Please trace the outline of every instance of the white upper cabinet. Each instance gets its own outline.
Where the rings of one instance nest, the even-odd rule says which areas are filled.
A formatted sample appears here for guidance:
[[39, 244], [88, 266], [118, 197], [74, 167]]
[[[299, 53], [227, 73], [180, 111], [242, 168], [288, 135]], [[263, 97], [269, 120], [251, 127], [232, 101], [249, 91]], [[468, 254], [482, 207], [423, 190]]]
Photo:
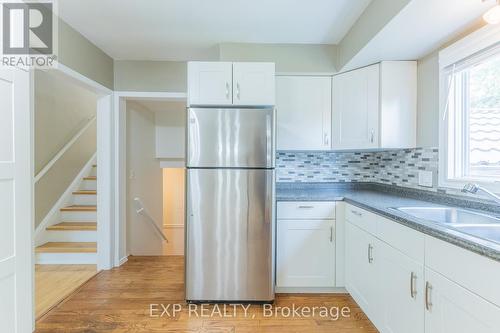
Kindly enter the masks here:
[[233, 64], [233, 105], [275, 105], [275, 63], [258, 63], [238, 62]]
[[334, 76], [333, 81], [333, 108], [332, 113], [333, 149], [399, 148], [416, 147], [416, 96], [417, 74], [416, 61], [387, 61]]
[[417, 63], [414, 61], [388, 61], [380, 63], [380, 146], [383, 148], [411, 148], [416, 146], [417, 101]]
[[263, 106], [274, 105], [275, 97], [274, 69], [275, 67], [273, 63], [243, 63], [221, 62], [188, 62], [188, 93], [189, 105], [212, 106], [228, 106], [232, 105], [247, 106]]
[[309, 76], [279, 76], [276, 78], [277, 124], [277, 149], [282, 150], [326, 150], [331, 149], [331, 105], [332, 101], [331, 90], [331, 77]]
[[379, 118], [379, 65], [373, 65], [338, 75], [333, 77], [333, 114], [332, 118], [333, 122], [333, 149], [341, 149], [377, 148], [379, 144], [378, 140]]
[[188, 62], [188, 85], [189, 105], [232, 105], [232, 62]]

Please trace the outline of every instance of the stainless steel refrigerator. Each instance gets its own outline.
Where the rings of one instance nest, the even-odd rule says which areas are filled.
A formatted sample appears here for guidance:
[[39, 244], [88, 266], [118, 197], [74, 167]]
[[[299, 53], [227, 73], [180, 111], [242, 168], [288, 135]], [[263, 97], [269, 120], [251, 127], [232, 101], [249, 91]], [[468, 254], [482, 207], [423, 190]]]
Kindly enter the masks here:
[[236, 302], [257, 301], [268, 302], [274, 300], [275, 216], [274, 202], [275, 156], [275, 110], [271, 108], [189, 108], [187, 114], [186, 240], [185, 247], [186, 269], [185, 274], [186, 300], [192, 302]]

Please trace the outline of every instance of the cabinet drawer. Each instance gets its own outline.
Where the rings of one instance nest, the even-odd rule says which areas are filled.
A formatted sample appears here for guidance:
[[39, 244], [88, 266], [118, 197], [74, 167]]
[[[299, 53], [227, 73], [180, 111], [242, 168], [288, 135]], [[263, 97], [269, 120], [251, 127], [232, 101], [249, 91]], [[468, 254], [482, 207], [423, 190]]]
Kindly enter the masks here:
[[363, 209], [357, 207], [347, 203], [346, 207], [345, 216], [346, 220], [357, 226], [362, 229], [372, 234], [372, 235], [376, 235], [376, 229], [377, 221], [379, 217], [378, 216]]
[[377, 237], [419, 263], [424, 263], [424, 250], [425, 238], [424, 234], [386, 218], [378, 216], [377, 225]]
[[277, 202], [277, 219], [335, 219], [335, 202], [317, 202], [302, 201], [298, 202]]

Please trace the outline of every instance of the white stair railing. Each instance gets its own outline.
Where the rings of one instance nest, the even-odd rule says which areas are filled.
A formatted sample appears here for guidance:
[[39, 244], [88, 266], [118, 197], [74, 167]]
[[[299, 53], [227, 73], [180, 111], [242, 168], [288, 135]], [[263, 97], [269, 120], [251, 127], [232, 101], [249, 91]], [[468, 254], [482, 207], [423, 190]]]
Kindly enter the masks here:
[[167, 238], [163, 232], [158, 226], [154, 220], [144, 207], [142, 201], [137, 196], [135, 199], [134, 197], [134, 202], [136, 209], [136, 213], [145, 217], [152, 225], [161, 238], [168, 243], [168, 239]]
[[54, 165], [72, 146], [86, 131], [96, 120], [96, 116], [95, 115], [88, 119], [86, 124], [66, 143], [57, 153], [38, 173], [35, 177], [34, 182], [37, 183]]

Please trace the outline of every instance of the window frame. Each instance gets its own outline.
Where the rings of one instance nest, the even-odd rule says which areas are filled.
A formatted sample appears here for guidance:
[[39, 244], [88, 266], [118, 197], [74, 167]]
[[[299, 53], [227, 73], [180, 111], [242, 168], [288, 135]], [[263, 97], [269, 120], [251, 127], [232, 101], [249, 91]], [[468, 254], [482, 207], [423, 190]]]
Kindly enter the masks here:
[[[454, 133], [450, 133], [449, 126], [450, 116], [457, 116], [446, 111], [446, 105], [448, 101], [449, 87], [448, 79], [449, 73], [447, 68], [483, 51], [487, 51], [491, 47], [500, 42], [500, 25], [488, 25], [463, 38], [439, 52], [439, 154], [438, 185], [441, 187], [460, 189], [466, 184], [470, 182], [480, 184], [497, 193], [500, 193], [500, 180], [490, 180], [472, 177], [455, 178], [449, 174], [450, 167], [454, 169], [453, 175], [457, 173], [455, 168], [459, 167], [464, 168], [464, 158], [455, 158], [465, 153], [454, 145], [456, 141], [455, 136], [459, 132], [462, 142], [466, 136], [466, 130], [465, 126], [459, 127], [455, 126]], [[450, 135], [453, 135], [454, 140], [450, 140]], [[464, 116], [461, 111], [459, 116]], [[451, 104], [456, 101], [450, 101]], [[463, 143], [460, 147], [464, 147]]]

